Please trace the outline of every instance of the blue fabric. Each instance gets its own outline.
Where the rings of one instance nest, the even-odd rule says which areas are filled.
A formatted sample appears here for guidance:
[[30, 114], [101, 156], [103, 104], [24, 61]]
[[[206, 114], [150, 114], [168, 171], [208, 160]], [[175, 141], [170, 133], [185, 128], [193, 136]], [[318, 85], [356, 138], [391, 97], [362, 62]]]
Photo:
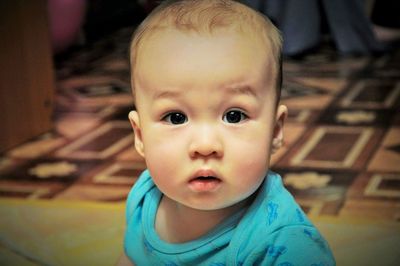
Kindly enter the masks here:
[[284, 42], [283, 45], [283, 53], [288, 56], [299, 54], [315, 47], [320, 43], [321, 35], [321, 20], [324, 16], [328, 25], [332, 36], [338, 50], [343, 53], [358, 53], [365, 54], [383, 51], [383, 46], [376, 38], [372, 29], [371, 22], [365, 11], [365, 0], [324, 0], [320, 1], [314, 0], [246, 0], [247, 4], [251, 7], [263, 13], [273, 20], [282, 32]]
[[162, 196], [160, 192], [154, 184], [147, 169], [142, 174], [128, 196], [126, 213], [127, 225], [124, 247], [126, 255], [138, 266], [155, 265], [206, 265], [211, 266], [234, 265], [336, 265], [328, 245], [318, 231], [311, 223], [290, 194], [283, 186], [279, 175], [269, 172], [253, 203], [250, 207], [235, 214], [220, 224], [210, 232], [199, 239], [181, 244], [171, 244], [160, 239], [155, 231], [154, 226], [157, 208]]

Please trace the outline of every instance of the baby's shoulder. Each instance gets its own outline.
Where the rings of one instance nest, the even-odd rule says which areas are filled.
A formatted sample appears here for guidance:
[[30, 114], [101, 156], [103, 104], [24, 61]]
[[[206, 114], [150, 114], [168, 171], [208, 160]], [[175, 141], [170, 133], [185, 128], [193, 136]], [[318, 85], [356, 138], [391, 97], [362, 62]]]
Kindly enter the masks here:
[[331, 265], [335, 265], [335, 260], [328, 244], [324, 238], [314, 226], [298, 223], [300, 224], [290, 224], [275, 228], [273, 231], [268, 230], [266, 226], [262, 226], [255, 232], [249, 231], [246, 236], [242, 235], [241, 243], [237, 245], [238, 248], [233, 255], [237, 260], [233, 264], [252, 265]]
[[[232, 246], [237, 247], [232, 257], [240, 258], [239, 262], [245, 262], [245, 265], [277, 265], [274, 263], [285, 265], [298, 265], [302, 263], [321, 265], [334, 265], [335, 263], [328, 244], [318, 230], [311, 222], [289, 192], [284, 187], [278, 175], [274, 175], [264, 187], [237, 227], [237, 231], [232, 241], [236, 242]], [[293, 264], [284, 264], [287, 262]]]

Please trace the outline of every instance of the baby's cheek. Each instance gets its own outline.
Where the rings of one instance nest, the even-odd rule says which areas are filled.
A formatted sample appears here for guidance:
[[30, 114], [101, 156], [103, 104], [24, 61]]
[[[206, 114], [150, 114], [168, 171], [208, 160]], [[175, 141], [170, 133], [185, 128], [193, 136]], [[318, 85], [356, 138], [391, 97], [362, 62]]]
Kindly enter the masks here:
[[268, 153], [266, 149], [259, 146], [255, 146], [251, 149], [245, 150], [242, 151], [241, 156], [237, 159], [239, 160], [236, 165], [238, 171], [242, 172], [248, 175], [253, 175], [255, 179], [260, 175], [264, 175], [268, 168], [269, 162], [269, 158]]
[[177, 154], [175, 152], [177, 148], [170, 144], [162, 144], [158, 145], [153, 145], [151, 149], [146, 150], [146, 160], [147, 166], [153, 174], [162, 175], [168, 175], [173, 174], [170, 172], [177, 168], [177, 162], [179, 162]]

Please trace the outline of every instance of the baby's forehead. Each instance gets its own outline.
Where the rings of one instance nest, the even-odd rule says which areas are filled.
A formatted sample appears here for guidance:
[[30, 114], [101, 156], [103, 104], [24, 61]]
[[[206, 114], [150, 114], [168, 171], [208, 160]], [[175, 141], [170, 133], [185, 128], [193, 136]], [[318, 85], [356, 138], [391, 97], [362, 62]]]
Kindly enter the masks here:
[[[195, 32], [190, 32], [178, 30], [174, 28], [164, 28], [152, 33], [152, 36], [143, 41], [142, 46], [139, 50], [134, 71], [133, 85], [145, 84], [149, 81], [153, 82], [153, 87], [168, 87], [170, 82], [184, 79], [183, 76], [190, 77], [189, 80], [196, 80], [200, 77], [204, 78], [203, 82], [211, 80], [218, 80], [220, 85], [235, 82], [242, 82], [245, 80], [253, 80], [260, 75], [269, 77], [269, 80], [276, 75], [276, 69], [272, 55], [266, 56], [267, 50], [264, 45], [257, 43], [244, 33], [231, 30], [217, 31], [211, 34], [206, 34]], [[161, 83], [160, 74], [164, 78], [168, 78]], [[158, 80], [160, 84], [154, 85], [154, 80]]]
[[[181, 46], [180, 40], [191, 40], [191, 42], [202, 42], [215, 43], [226, 37], [235, 41], [226, 44], [230, 46], [234, 45], [238, 52], [243, 52], [243, 50], [250, 50], [252, 56], [258, 59], [264, 59], [269, 68], [275, 68], [276, 64], [277, 54], [274, 54], [272, 50], [271, 44], [268, 39], [260, 36], [261, 35], [250, 31], [244, 31], [238, 28], [232, 27], [221, 27], [211, 32], [201, 32], [178, 29], [172, 25], [156, 28], [143, 37], [140, 43], [136, 48], [136, 59], [143, 57], [143, 52], [152, 49], [152, 50], [157, 49], [157, 52], [166, 53], [174, 52], [176, 46]], [[168, 46], [164, 43], [170, 43], [171, 39], [175, 46]], [[184, 46], [185, 50], [191, 49], [192, 45]]]
[[[190, 39], [196, 40], [195, 39], [212, 43], [218, 41], [222, 36], [232, 38], [242, 43], [247, 43], [250, 49], [254, 49], [254, 47], [258, 47], [257, 52], [257, 57], [267, 57], [275, 61], [277, 54], [274, 55], [271, 40], [263, 36], [257, 32], [238, 27], [234, 25], [228, 25], [230, 26], [215, 28], [212, 32], [189, 30], [183, 30], [178, 28], [173, 25], [163, 25], [154, 28], [141, 38], [140, 43], [130, 49], [135, 49], [135, 57], [140, 57], [143, 50], [142, 47], [150, 46], [154, 47], [157, 42], [161, 42], [166, 39], [173, 39], [177, 36], [184, 36]], [[165, 54], [169, 51], [162, 45], [157, 45], [158, 49], [164, 50]], [[242, 46], [243, 50], [248, 48]], [[241, 41], [245, 40], [245, 42]]]

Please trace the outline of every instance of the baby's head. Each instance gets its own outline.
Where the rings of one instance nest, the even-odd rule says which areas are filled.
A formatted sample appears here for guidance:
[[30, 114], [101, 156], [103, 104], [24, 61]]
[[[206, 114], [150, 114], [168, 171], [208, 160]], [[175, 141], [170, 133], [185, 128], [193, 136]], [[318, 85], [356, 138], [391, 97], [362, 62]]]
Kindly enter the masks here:
[[281, 39], [279, 33], [269, 20], [259, 13], [237, 2], [222, 0], [188, 0], [184, 1], [166, 1], [153, 11], [135, 32], [131, 47], [131, 71], [136, 111], [132, 111], [129, 117], [135, 132], [135, 148], [144, 157], [153, 180], [166, 197], [187, 207], [203, 210], [215, 210], [237, 205], [254, 193], [263, 181], [268, 168], [272, 150], [279, 148], [282, 142], [282, 126], [287, 113], [286, 107], [278, 105], [281, 85]]
[[282, 84], [282, 66], [281, 55], [282, 41], [280, 33], [267, 17], [260, 13], [236, 1], [224, 0], [200, 0], [174, 0], [163, 2], [144, 20], [136, 30], [131, 43], [130, 52], [130, 57], [132, 85], [133, 92], [135, 96], [135, 72], [138, 54], [141, 46], [143, 46], [147, 39], [158, 32], [169, 29], [174, 29], [183, 33], [210, 36], [217, 35], [221, 32], [226, 31], [233, 31], [263, 45], [263, 49], [259, 51], [259, 56], [268, 58], [269, 62], [265, 70], [270, 78], [275, 78], [276, 99], [277, 103], [279, 102], [280, 92]]

